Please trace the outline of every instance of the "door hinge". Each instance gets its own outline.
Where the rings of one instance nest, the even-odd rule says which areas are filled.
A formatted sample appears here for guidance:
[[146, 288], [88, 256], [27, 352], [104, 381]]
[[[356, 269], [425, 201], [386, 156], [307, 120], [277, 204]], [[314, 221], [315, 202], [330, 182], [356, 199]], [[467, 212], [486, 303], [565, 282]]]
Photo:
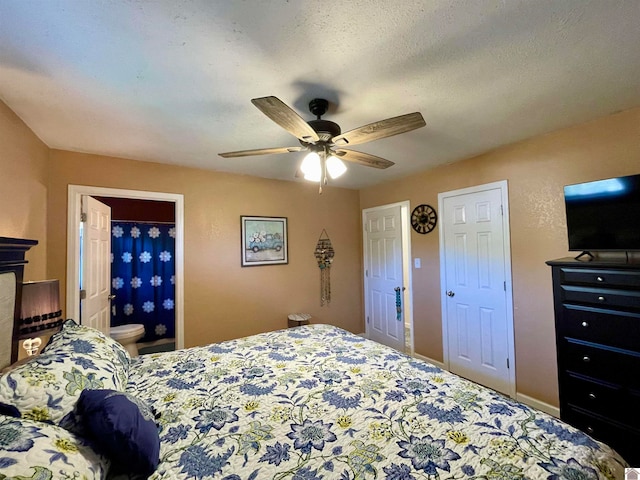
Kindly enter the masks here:
[[506, 361], [507, 365], [507, 369], [511, 368], [510, 367], [509, 358], [507, 358]]
[[367, 316], [367, 324], [369, 324], [370, 323], [369, 316]]
[[80, 221], [84, 223], [85, 222], [87, 221], [87, 214], [85, 212], [81, 212], [80, 217]]
[[86, 290], [82, 289], [80, 291], [80, 298], [81, 300], [86, 299]]
[[368, 277], [368, 269], [365, 269], [365, 277], [369, 278]]
[[506, 281], [504, 281], [503, 284], [503, 288], [506, 293]]
[[501, 213], [501, 215], [504, 216], [504, 211], [502, 203], [500, 207]]

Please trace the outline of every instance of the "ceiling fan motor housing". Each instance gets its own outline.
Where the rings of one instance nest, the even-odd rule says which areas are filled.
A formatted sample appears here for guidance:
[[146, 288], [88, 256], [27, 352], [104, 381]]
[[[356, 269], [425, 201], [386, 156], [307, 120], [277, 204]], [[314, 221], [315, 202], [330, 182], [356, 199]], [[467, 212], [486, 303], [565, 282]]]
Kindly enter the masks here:
[[323, 143], [331, 140], [332, 138], [341, 134], [341, 130], [339, 125], [333, 122], [326, 120], [322, 120], [320, 117], [326, 113], [328, 109], [329, 103], [326, 99], [314, 98], [309, 103], [309, 109], [311, 113], [317, 117], [317, 119], [306, 122], [311, 126], [318, 135]]
[[317, 133], [321, 140], [328, 141], [332, 138], [341, 134], [341, 130], [339, 125], [331, 121], [319, 119], [317, 120], [312, 120], [307, 122]]

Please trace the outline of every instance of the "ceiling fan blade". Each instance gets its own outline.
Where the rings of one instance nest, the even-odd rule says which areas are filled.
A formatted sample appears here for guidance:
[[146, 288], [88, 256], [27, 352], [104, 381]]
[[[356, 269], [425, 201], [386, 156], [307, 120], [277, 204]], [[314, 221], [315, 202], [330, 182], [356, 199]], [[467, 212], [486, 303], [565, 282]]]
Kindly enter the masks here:
[[426, 123], [420, 112], [412, 113], [390, 118], [369, 124], [349, 131], [337, 136], [332, 139], [333, 143], [338, 146], [353, 145], [359, 144], [403, 133], [425, 126]]
[[226, 158], [230, 158], [247, 156], [286, 153], [298, 152], [306, 149], [301, 146], [299, 147], [287, 147], [269, 148], [249, 150], [237, 151], [231, 152], [219, 153], [220, 156]]
[[252, 99], [251, 102], [267, 116], [273, 121], [302, 141], [309, 143], [319, 141], [320, 139], [315, 131], [309, 124], [292, 109], [275, 96], [270, 96]]
[[338, 149], [333, 152], [340, 159], [359, 164], [381, 169], [385, 169], [395, 164], [394, 162], [367, 153], [351, 150]]

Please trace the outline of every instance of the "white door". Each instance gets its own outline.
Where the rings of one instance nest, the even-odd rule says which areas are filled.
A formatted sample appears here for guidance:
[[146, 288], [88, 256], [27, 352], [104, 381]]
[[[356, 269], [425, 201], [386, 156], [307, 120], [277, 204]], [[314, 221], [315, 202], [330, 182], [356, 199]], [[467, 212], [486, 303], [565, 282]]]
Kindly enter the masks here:
[[454, 373], [509, 395], [515, 395], [515, 378], [512, 374], [513, 362], [513, 328], [507, 291], [510, 287], [510, 265], [508, 261], [508, 222], [503, 214], [506, 197], [506, 182], [456, 193], [441, 194], [440, 203], [441, 238], [442, 286], [444, 345], [449, 368]]
[[98, 329], [109, 336], [110, 331], [110, 278], [111, 256], [111, 211], [110, 207], [89, 196], [82, 196], [82, 211], [85, 221], [82, 222], [81, 281], [81, 289], [82, 289], [80, 315], [82, 324]]
[[[401, 351], [405, 350], [404, 308], [403, 301], [404, 294], [403, 249], [401, 205], [396, 205], [365, 211], [364, 218], [365, 226], [364, 230], [365, 240], [365, 305], [366, 327], [368, 338]], [[400, 294], [400, 315], [397, 310], [397, 294]]]

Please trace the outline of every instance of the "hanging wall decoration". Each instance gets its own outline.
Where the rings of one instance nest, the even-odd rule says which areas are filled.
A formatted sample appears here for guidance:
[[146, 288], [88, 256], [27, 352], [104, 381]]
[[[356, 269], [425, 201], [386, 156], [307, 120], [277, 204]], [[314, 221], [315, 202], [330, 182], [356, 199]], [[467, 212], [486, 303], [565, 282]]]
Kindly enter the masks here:
[[314, 252], [320, 271], [320, 285], [321, 289], [320, 294], [320, 301], [322, 307], [325, 303], [329, 304], [331, 300], [330, 273], [330, 269], [335, 253], [327, 233], [325, 229], [323, 229], [319, 238]]

